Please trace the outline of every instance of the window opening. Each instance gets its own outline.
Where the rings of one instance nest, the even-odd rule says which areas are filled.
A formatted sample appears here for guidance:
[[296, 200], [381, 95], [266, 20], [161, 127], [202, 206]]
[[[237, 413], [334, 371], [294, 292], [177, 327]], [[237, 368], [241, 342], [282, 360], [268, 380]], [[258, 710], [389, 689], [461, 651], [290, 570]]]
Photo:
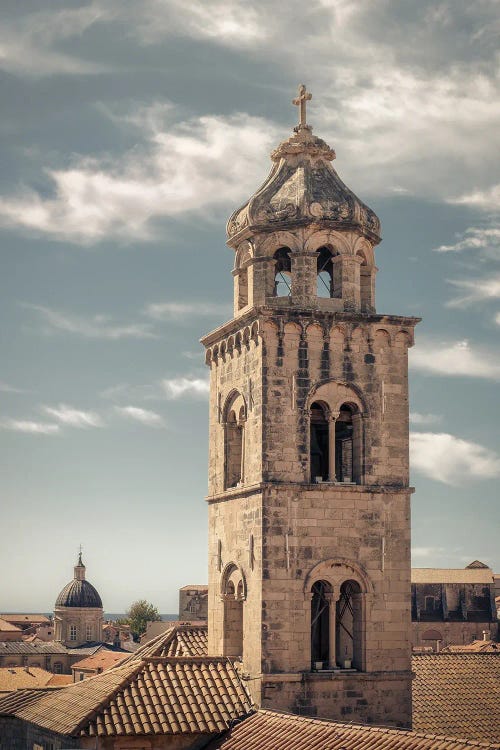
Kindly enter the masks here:
[[243, 480], [244, 431], [245, 415], [245, 410], [243, 405], [237, 415], [234, 409], [230, 411], [227, 419], [226, 426], [226, 488], [230, 488], [238, 486]]
[[336, 605], [336, 664], [342, 668], [361, 668], [362, 625], [361, 596], [361, 590], [357, 582], [350, 580], [343, 583], [340, 590], [340, 597]]
[[[243, 653], [243, 605], [244, 597], [243, 582], [239, 576], [237, 568], [233, 566], [232, 570], [228, 571], [230, 578], [226, 583], [224, 590], [224, 655], [231, 657], [242, 657]], [[235, 574], [237, 582], [236, 587], [234, 580]]]
[[435, 610], [435, 604], [436, 604], [434, 596], [425, 596], [425, 611], [428, 613], [433, 613]]
[[310, 454], [311, 482], [328, 481], [329, 475], [329, 427], [324, 408], [318, 401], [312, 404], [310, 412]]
[[335, 474], [338, 482], [353, 482], [353, 422], [352, 418], [353, 414], [351, 407], [345, 404], [341, 408], [335, 426]]
[[312, 668], [317, 670], [327, 668], [330, 664], [330, 602], [332, 590], [330, 584], [325, 581], [318, 581], [312, 586], [311, 611], [311, 654]]
[[275, 262], [274, 275], [274, 296], [281, 297], [291, 296], [291, 288], [292, 284], [291, 277], [291, 267], [290, 250], [287, 248], [280, 248], [274, 255]]
[[76, 625], [70, 625], [69, 630], [69, 640], [72, 641], [76, 641], [77, 639], [77, 629]]
[[333, 297], [333, 270], [332, 255], [329, 249], [325, 247], [319, 249], [317, 260], [317, 297], [329, 298]]

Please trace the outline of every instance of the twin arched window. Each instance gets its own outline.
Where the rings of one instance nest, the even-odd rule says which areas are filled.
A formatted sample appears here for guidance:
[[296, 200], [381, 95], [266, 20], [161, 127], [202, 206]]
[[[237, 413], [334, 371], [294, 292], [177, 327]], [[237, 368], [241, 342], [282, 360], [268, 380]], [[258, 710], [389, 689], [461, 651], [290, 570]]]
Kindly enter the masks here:
[[342, 583], [339, 596], [336, 602], [332, 587], [328, 581], [320, 580], [314, 583], [311, 590], [311, 660], [313, 669], [318, 670], [340, 667], [345, 669], [350, 668], [361, 670], [363, 666], [363, 615], [361, 586], [354, 580], [347, 580]]
[[310, 410], [310, 460], [311, 482], [320, 482], [361, 483], [361, 425], [359, 419], [359, 409], [355, 404], [343, 403], [336, 418], [330, 412], [329, 408], [324, 402], [318, 401], [312, 404]]

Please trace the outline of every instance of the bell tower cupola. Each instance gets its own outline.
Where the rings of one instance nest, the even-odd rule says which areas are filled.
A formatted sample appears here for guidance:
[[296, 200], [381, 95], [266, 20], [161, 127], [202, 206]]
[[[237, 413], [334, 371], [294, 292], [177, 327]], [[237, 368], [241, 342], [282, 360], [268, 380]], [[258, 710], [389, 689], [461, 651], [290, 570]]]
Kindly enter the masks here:
[[271, 154], [273, 166], [264, 184], [245, 204], [233, 213], [227, 224], [228, 244], [235, 250], [236, 258], [234, 273], [234, 316], [241, 314], [250, 306], [263, 304], [280, 307], [305, 306], [323, 311], [375, 312], [375, 279], [374, 248], [380, 241], [380, 223], [377, 215], [345, 185], [332, 165], [336, 153], [325, 142], [312, 134], [312, 127], [306, 123], [305, 104], [312, 96], [301, 86], [295, 103], [300, 106], [301, 116], [292, 136], [278, 146]]
[[234, 250], [234, 317], [202, 339], [210, 372], [209, 449], [209, 652], [241, 660], [241, 670], [258, 705], [332, 719], [411, 726], [410, 513], [408, 403], [408, 352], [418, 318], [377, 313], [375, 305], [375, 248], [381, 240], [379, 218], [342, 181], [333, 166], [335, 151], [311, 131], [306, 109], [312, 95], [302, 85], [293, 103], [299, 107], [299, 122], [292, 135], [271, 153], [273, 167], [264, 183], [227, 223], [228, 246]]

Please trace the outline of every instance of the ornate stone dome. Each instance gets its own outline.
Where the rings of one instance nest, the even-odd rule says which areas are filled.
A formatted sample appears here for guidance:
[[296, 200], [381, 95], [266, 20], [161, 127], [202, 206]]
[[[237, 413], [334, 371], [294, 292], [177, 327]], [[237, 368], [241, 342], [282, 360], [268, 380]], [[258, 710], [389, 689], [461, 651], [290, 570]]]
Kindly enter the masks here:
[[60, 607], [89, 608], [96, 608], [103, 609], [102, 601], [98, 592], [85, 578], [85, 567], [82, 561], [81, 552], [77, 564], [74, 569], [75, 572], [74, 579], [67, 584], [58, 595], [55, 606]]
[[342, 181], [331, 163], [335, 157], [335, 153], [326, 142], [312, 134], [312, 128], [304, 122], [295, 128], [295, 133], [272, 152], [271, 157], [274, 164], [266, 181], [246, 203], [232, 214], [227, 225], [227, 233], [230, 240], [245, 229], [254, 230], [272, 227], [278, 229], [290, 224], [297, 225], [314, 222], [327, 225], [336, 229], [357, 229], [376, 245], [380, 240], [380, 222], [376, 214], [353, 193]]

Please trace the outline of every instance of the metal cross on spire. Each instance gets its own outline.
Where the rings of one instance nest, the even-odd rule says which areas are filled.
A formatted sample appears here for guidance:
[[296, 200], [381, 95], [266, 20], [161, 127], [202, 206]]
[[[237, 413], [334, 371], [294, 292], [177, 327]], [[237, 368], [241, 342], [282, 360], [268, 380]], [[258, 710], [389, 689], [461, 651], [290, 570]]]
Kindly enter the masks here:
[[306, 102], [312, 100], [312, 94], [306, 90], [306, 86], [304, 84], [300, 84], [298, 91], [298, 97], [292, 100], [292, 103], [297, 106], [300, 106], [300, 121], [297, 129], [301, 129], [303, 128], [310, 129], [310, 126], [307, 125], [306, 118]]

